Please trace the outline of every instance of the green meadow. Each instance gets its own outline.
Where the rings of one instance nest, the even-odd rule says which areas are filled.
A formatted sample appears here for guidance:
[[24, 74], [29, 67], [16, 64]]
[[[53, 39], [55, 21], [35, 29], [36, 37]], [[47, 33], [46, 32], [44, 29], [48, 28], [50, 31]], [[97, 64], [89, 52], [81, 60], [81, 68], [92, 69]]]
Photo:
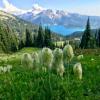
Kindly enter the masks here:
[[[41, 70], [38, 72], [35, 71], [31, 69], [25, 68], [25, 67], [21, 65], [21, 57], [23, 53], [29, 53], [36, 52], [40, 51], [40, 49], [34, 48], [25, 48], [13, 54], [0, 54], [0, 66], [12, 65], [12, 68], [10, 72], [2, 73], [1, 71], [0, 76], [0, 100], [100, 100], [100, 50], [98, 49], [76, 50], [75, 52], [75, 56], [71, 63], [70, 62], [69, 68], [67, 67], [65, 68], [65, 72], [63, 78], [59, 76], [52, 72], [44, 72]], [[82, 80], [77, 80], [74, 75], [73, 70], [73, 65], [78, 62], [82, 62], [83, 76]], [[84, 58], [79, 61], [78, 61], [76, 57], [80, 54], [84, 54]]]

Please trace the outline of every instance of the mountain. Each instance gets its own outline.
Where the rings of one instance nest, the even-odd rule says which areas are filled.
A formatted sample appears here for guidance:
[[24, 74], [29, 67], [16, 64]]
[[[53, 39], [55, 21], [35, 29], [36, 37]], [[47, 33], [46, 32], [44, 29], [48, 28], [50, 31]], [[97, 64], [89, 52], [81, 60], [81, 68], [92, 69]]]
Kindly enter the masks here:
[[[56, 10], [54, 11], [50, 9], [44, 9], [44, 10], [42, 9], [39, 13], [37, 9], [33, 8], [33, 10], [29, 12], [19, 15], [17, 16], [23, 19], [33, 23], [35, 24], [50, 25], [56, 25], [54, 26], [58, 25], [63, 26], [67, 28], [84, 28], [85, 25], [88, 17], [87, 15], [82, 15], [74, 13], [70, 13], [62, 10]], [[100, 27], [100, 17], [98, 16], [90, 16], [91, 24], [92, 28], [96, 28]], [[37, 14], [34, 12], [38, 12]]]
[[[5, 12], [0, 10], [0, 24], [4, 24], [2, 25], [6, 27], [9, 26], [10, 30], [11, 28], [13, 32], [14, 30], [14, 33], [18, 34], [18, 36], [20, 36], [25, 33], [26, 29], [26, 28], [30, 30], [31, 33], [36, 34], [37, 34], [38, 30], [38, 25], [33, 24], [24, 20], [19, 18], [16, 16]], [[52, 38], [55, 40], [59, 40], [65, 38], [61, 35], [57, 34], [53, 32], [52, 33]]]
[[[79, 31], [83, 31], [85, 27], [88, 16], [87, 15], [83, 15], [75, 13], [70, 13], [66, 11], [60, 10], [44, 9], [41, 7], [39, 7], [43, 9], [36, 9], [38, 8], [34, 6], [32, 11], [22, 14], [18, 15], [18, 17], [25, 20], [37, 25], [42, 24], [43, 26], [47, 26], [54, 32], [61, 34], [65, 36], [73, 33], [74, 32]], [[100, 27], [100, 16], [90, 16], [90, 21], [92, 30], [93, 29], [95, 29]]]
[[19, 18], [16, 16], [5, 12], [0, 10], [0, 23], [4, 24], [2, 25], [7, 25], [14, 31], [19, 34], [24, 33], [25, 33], [26, 28], [28, 28], [30, 31], [35, 32], [33, 31], [37, 30], [38, 26], [34, 24], [32, 24]]
[[[73, 32], [73, 33], [66, 36], [67, 40], [68, 39], [81, 38], [84, 32], [85, 31], [75, 31], [77, 32]], [[97, 29], [93, 29], [91, 30], [91, 34], [94, 38], [95, 36], [96, 31], [97, 33]]]
[[[32, 23], [35, 24], [39, 25], [40, 24], [44, 26], [49, 26], [50, 29], [54, 32], [59, 33], [65, 35], [67, 35], [72, 33], [76, 31], [83, 31], [86, 24], [86, 22], [88, 17], [87, 15], [83, 15], [76, 13], [72, 13], [62, 10], [57, 10], [47, 9], [43, 7], [42, 7], [38, 4], [34, 4], [32, 9], [26, 10], [20, 9], [15, 6], [9, 2], [7, 1], [9, 0], [3, 0], [4, 8], [2, 8], [3, 11], [13, 14], [20, 18]], [[100, 16], [90, 16], [91, 26], [92, 29], [97, 28], [99, 28], [100, 26]]]

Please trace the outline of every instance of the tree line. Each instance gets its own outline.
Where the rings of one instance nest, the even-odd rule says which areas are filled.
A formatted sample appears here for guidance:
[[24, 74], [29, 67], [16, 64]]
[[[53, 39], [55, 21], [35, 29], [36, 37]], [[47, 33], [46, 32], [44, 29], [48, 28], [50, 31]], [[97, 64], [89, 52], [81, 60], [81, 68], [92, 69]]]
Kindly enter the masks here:
[[[0, 51], [9, 52], [16, 52], [18, 50], [22, 49], [24, 47], [35, 47], [42, 48], [44, 47], [55, 48], [55, 46], [52, 40], [52, 36], [50, 35], [52, 34], [51, 30], [47, 27], [44, 28], [40, 25], [37, 31], [37, 34], [36, 31], [33, 35], [32, 32], [31, 33], [29, 29], [28, 30], [27, 28], [25, 34], [21, 34], [21, 36], [17, 36], [12, 29], [10, 29], [8, 25], [2, 26], [4, 25], [0, 24]], [[88, 18], [85, 31], [84, 32], [81, 39], [81, 43], [80, 43], [79, 47], [83, 49], [93, 48], [100, 47], [100, 29], [97, 30], [94, 36], [92, 34], [90, 22], [90, 19]]]
[[33, 34], [27, 29], [26, 28], [25, 39], [23, 39], [23, 35], [19, 40], [20, 41], [19, 44], [19, 49], [22, 49], [24, 47], [36, 47], [40, 48], [47, 47], [53, 48], [54, 45], [53, 44], [51, 36], [52, 33], [51, 30], [47, 27], [46, 26], [44, 30], [41, 25], [40, 25], [38, 29], [38, 30], [37, 34]]
[[40, 48], [45, 47], [53, 48], [54, 47], [51, 36], [52, 32], [51, 31], [48, 27], [43, 28], [41, 25], [39, 26], [38, 31], [37, 33], [32, 34], [29, 29], [28, 30], [27, 28], [25, 34], [21, 34], [20, 36], [17, 36], [16, 33], [15, 33], [10, 29], [8, 25], [5, 25], [5, 26], [1, 24], [0, 25], [0, 49], [1, 49], [0, 51], [9, 52], [16, 52], [16, 51], [21, 49], [25, 47], [36, 47]]

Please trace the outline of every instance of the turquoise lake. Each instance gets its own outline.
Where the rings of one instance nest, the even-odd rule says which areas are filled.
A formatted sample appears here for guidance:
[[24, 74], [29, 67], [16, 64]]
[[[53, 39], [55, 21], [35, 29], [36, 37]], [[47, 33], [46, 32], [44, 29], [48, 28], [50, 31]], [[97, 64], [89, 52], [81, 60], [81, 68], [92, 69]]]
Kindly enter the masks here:
[[74, 32], [79, 31], [83, 31], [85, 29], [81, 28], [67, 28], [63, 26], [57, 25], [45, 25], [43, 26], [48, 26], [51, 30], [52, 31], [56, 33], [61, 34], [65, 36], [73, 33]]

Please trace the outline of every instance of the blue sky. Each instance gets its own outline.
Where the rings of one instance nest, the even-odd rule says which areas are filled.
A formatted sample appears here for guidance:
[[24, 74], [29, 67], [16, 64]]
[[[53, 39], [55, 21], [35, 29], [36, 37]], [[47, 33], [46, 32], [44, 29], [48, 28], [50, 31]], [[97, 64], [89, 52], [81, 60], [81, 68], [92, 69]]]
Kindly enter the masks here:
[[[33, 4], [37, 3], [41, 6], [45, 8], [56, 9], [65, 10], [69, 12], [80, 13], [80, 14], [93, 15], [100, 16], [100, 0], [8, 0], [8, 1], [18, 8], [23, 9], [32, 9]], [[4, 6], [3, 5], [2, 1], [4, 0], [0, 0], [0, 7]]]

